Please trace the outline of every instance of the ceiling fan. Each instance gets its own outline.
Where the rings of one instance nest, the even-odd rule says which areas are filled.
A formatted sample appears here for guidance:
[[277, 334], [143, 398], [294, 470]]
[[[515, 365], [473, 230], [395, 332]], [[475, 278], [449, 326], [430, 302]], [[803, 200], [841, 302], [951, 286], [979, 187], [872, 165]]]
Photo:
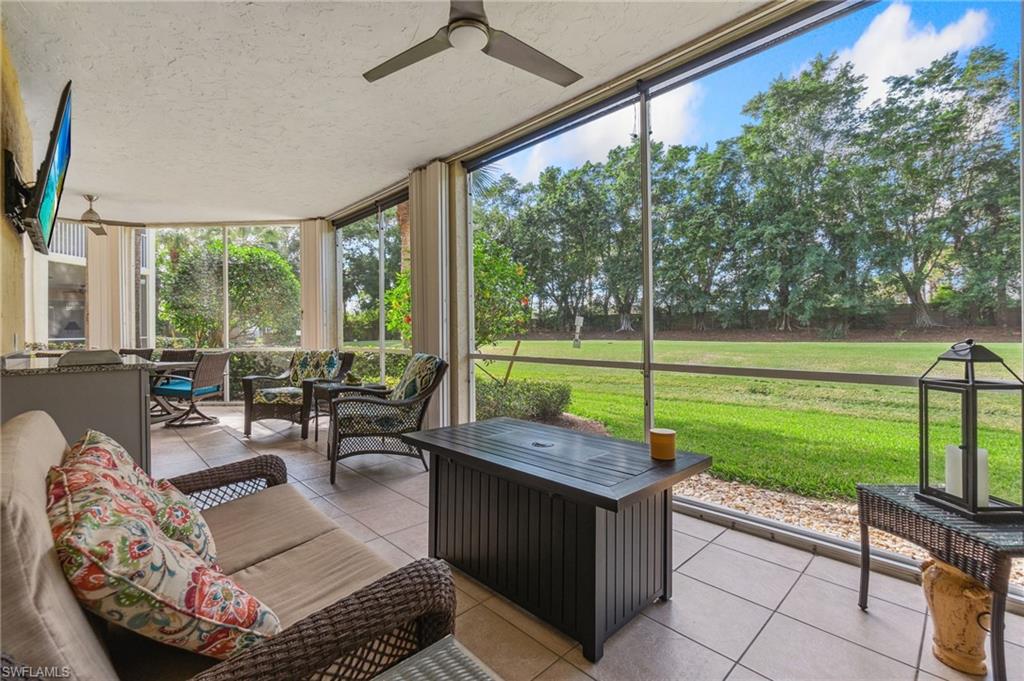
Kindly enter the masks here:
[[83, 197], [88, 201], [89, 205], [88, 209], [81, 215], [80, 221], [84, 223], [95, 234], [99, 236], [106, 236], [105, 225], [132, 227], [145, 227], [144, 223], [118, 221], [103, 219], [93, 207], [93, 203], [98, 200], [99, 196], [92, 194], [83, 194]]
[[442, 27], [430, 38], [412, 47], [363, 74], [367, 81], [373, 82], [451, 47], [462, 51], [479, 50], [494, 58], [565, 87], [582, 78], [580, 74], [505, 32], [490, 26], [485, 13], [482, 0], [451, 0], [448, 24]]

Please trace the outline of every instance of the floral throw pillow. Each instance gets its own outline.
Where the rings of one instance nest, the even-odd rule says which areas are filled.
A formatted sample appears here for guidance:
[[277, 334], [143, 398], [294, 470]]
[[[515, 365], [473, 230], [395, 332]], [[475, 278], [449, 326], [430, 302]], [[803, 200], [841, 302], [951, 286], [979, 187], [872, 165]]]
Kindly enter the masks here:
[[[140, 502], [153, 517], [161, 530], [168, 538], [185, 543], [210, 566], [216, 568], [216, 548], [210, 528], [191, 500], [166, 480], [155, 480], [139, 467], [121, 445], [111, 438], [97, 431], [90, 430], [65, 453], [62, 466], [66, 471], [87, 471], [109, 483], [120, 496]], [[73, 475], [70, 480], [79, 479]]]
[[101, 477], [89, 470], [52, 467], [49, 474], [47, 511], [59, 561], [75, 594], [85, 607], [103, 618], [152, 639], [222, 660], [281, 632], [279, 620], [269, 608], [226, 575], [209, 566], [184, 543], [166, 538], [146, 506], [121, 492], [110, 476]]

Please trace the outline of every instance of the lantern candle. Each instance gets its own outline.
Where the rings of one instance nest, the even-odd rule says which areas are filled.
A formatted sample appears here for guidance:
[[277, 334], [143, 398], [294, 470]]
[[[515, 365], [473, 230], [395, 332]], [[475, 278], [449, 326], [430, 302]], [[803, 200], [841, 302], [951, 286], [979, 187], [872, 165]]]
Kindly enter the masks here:
[[[945, 445], [945, 488], [946, 492], [958, 497], [963, 497], [963, 468], [962, 451], [960, 447], [955, 445]], [[987, 449], [979, 448], [977, 454], [977, 462], [976, 475], [977, 503], [979, 507], [989, 507], [989, 484], [988, 453]]]
[[650, 449], [651, 457], [658, 460], [674, 460], [676, 455], [675, 440], [676, 433], [673, 429], [658, 428], [652, 428], [649, 433], [650, 437]]

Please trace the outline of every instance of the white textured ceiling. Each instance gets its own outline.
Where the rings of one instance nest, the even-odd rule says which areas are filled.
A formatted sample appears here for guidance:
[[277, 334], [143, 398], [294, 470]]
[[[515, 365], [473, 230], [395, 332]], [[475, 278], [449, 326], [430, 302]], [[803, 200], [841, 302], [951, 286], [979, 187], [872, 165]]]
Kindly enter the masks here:
[[81, 193], [99, 193], [98, 211], [110, 219], [156, 222], [276, 219], [325, 215], [402, 179], [414, 167], [464, 148], [592, 88], [753, 9], [760, 2], [499, 2], [485, 2], [489, 21], [584, 74], [584, 79], [564, 89], [480, 54], [450, 50], [371, 85], [360, 77], [365, 70], [433, 34], [447, 19], [447, 2], [223, 3], [60, 3], [4, 2], [3, 21], [33, 131], [36, 163], [42, 159], [61, 87], [68, 78], [74, 81], [72, 161], [60, 213], [75, 218], [86, 208]]

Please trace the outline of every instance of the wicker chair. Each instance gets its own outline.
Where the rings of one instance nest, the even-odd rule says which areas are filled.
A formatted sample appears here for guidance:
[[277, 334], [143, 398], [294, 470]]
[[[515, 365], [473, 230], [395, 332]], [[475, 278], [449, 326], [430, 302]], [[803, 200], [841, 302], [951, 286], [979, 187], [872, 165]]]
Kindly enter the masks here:
[[286, 420], [301, 426], [301, 436], [304, 440], [308, 435], [308, 425], [313, 407], [313, 386], [315, 382], [340, 380], [351, 369], [355, 356], [352, 352], [340, 353], [336, 350], [320, 350], [314, 351], [296, 350], [293, 354], [287, 371], [278, 376], [247, 376], [242, 379], [244, 396], [244, 435], [251, 435], [251, 422], [267, 419], [277, 419]]
[[[184, 349], [172, 348], [162, 349], [159, 357], [159, 361], [164, 362], [193, 362], [198, 351], [193, 348]], [[192, 375], [192, 370], [176, 370], [169, 373], [172, 375], [188, 377]]]
[[197, 351], [193, 348], [186, 349], [170, 348], [166, 348], [161, 350], [159, 361], [168, 362], [189, 362], [194, 361]]
[[151, 360], [154, 352], [154, 348], [121, 348], [119, 351], [119, 355], [124, 356], [137, 356], [146, 360]]
[[217, 423], [218, 419], [202, 413], [197, 406], [198, 401], [224, 395], [225, 372], [231, 352], [219, 352], [217, 353], [204, 353], [200, 356], [193, 377], [172, 376], [152, 388], [152, 393], [158, 396], [178, 400], [188, 400], [189, 405], [182, 413], [165, 422], [165, 426], [190, 426]]
[[448, 365], [443, 359], [428, 354], [418, 353], [411, 358], [398, 385], [388, 393], [378, 390], [355, 387], [345, 389], [332, 403], [332, 414], [329, 453], [331, 461], [331, 483], [335, 483], [337, 462], [342, 459], [368, 453], [381, 453], [418, 458], [426, 470], [427, 464], [422, 451], [403, 442], [400, 438], [401, 434], [419, 430], [431, 398], [443, 380]]

